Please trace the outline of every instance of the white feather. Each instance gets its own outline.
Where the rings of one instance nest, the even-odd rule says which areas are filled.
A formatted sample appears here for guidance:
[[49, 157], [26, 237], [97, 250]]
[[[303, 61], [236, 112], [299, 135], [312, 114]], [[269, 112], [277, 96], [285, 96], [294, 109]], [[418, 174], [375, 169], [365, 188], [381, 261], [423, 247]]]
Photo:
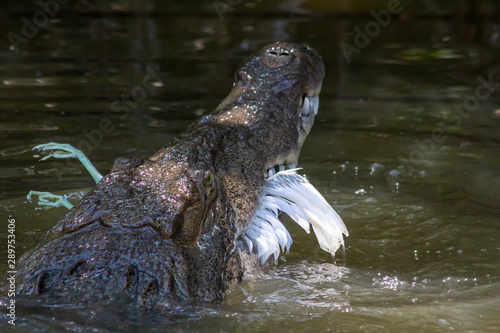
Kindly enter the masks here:
[[242, 236], [246, 243], [248, 247], [250, 252], [252, 252], [253, 248], [253, 243], [244, 233]]
[[278, 217], [280, 211], [286, 213], [308, 233], [311, 224], [321, 248], [333, 255], [341, 245], [344, 246], [343, 234], [348, 236], [348, 232], [341, 218], [332, 208], [318, 191], [303, 177], [297, 174], [295, 169], [278, 172], [268, 178], [265, 186], [261, 204], [247, 231], [242, 235], [251, 252], [253, 247], [257, 248], [257, 253], [262, 263], [266, 262], [270, 255], [273, 254], [276, 262], [280, 252], [280, 245], [282, 251], [288, 251], [292, 243], [291, 236]]
[[310, 233], [310, 225], [308, 221], [308, 216], [306, 212], [299, 206], [295, 204], [280, 196], [266, 195], [265, 200], [273, 203], [276, 207], [276, 209], [284, 212], [288, 215], [297, 223], [308, 233]]
[[321, 195], [307, 180], [294, 172], [278, 173], [269, 179], [270, 186], [266, 186], [266, 191], [269, 195], [286, 199], [294, 203], [296, 207], [294, 207], [296, 211], [302, 209], [307, 215], [307, 221], [312, 225], [322, 249], [333, 254], [343, 243], [342, 233], [348, 235], [347, 230], [342, 220]]
[[288, 252], [290, 247], [292, 243], [292, 240], [290, 235], [288, 231], [283, 225], [277, 218], [275, 218], [268, 220], [268, 221], [274, 229], [274, 233], [275, 232], [281, 247], [282, 251]]
[[266, 261], [270, 254], [268, 243], [267, 239], [265, 237], [258, 227], [256, 227], [253, 223], [247, 231], [246, 235], [247, 235], [249, 239], [251, 239], [255, 246], [257, 250], [257, 254], [262, 261], [264, 257], [265, 258], [264, 262]]

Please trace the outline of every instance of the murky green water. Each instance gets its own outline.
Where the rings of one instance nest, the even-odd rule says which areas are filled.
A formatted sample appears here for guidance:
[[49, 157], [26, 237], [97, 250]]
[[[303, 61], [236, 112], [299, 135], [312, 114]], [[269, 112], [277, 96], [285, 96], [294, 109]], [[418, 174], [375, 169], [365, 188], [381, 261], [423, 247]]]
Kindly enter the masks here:
[[[16, 255], [21, 255], [65, 213], [64, 209], [39, 211], [24, 198], [30, 189], [77, 194], [93, 185], [91, 177], [77, 164], [37, 162], [38, 154], [30, 148], [44, 142], [66, 142], [84, 148], [99, 170], [109, 171], [115, 158], [126, 155], [147, 157], [200, 115], [213, 109], [231, 88], [234, 67], [263, 44], [281, 39], [308, 43], [322, 53], [327, 69], [317, 121], [302, 151], [300, 163], [308, 177], [344, 219], [349, 231], [344, 268], [341, 254], [337, 267], [317, 245], [315, 237], [290, 224], [294, 241], [290, 255], [251, 280], [243, 283], [219, 305], [171, 306], [164, 315], [151, 318], [112, 316], [98, 305], [90, 311], [17, 305], [17, 328], [22, 331], [45, 330], [132, 330], [232, 332], [269, 331], [401, 332], [456, 331], [500, 332], [500, 117], [499, 26], [493, 19], [499, 10], [494, 1], [426, 1], [422, 4], [400, 2], [401, 13], [377, 29], [370, 11], [388, 8], [386, 1], [371, 2], [372, 8], [360, 1], [311, 1], [300, 7], [292, 1], [263, 2], [233, 1], [234, 11], [226, 10], [221, 21], [210, 1], [160, 6], [152, 2], [112, 1], [100, 6], [82, 2], [64, 4], [50, 21], [15, 49], [7, 39], [9, 31], [22, 37], [23, 15], [31, 22], [41, 7], [11, 4], [0, 20], [0, 155], [0, 242], [0, 272], [7, 270], [7, 225], [9, 216], [16, 220]], [[364, 31], [368, 23], [370, 38], [356, 42], [356, 26]], [[346, 58], [340, 46], [344, 42], [357, 49]], [[8, 327], [4, 308], [0, 327]], [[144, 85], [145, 77], [154, 73], [154, 80]]]

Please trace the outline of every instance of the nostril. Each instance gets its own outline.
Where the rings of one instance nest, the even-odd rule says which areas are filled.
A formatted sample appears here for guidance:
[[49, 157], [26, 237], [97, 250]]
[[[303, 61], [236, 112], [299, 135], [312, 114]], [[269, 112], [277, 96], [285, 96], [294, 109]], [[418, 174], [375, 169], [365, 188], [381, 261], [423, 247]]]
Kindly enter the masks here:
[[273, 50], [269, 51], [268, 50], [268, 54], [269, 54], [276, 57], [287, 56], [291, 55], [290, 54], [289, 52], [285, 51], [283, 51], [279, 52], [279, 53]]
[[278, 68], [289, 64], [293, 62], [294, 58], [293, 52], [289, 49], [285, 47], [277, 46], [273, 46], [265, 51], [265, 54], [261, 58], [261, 62], [265, 65], [270, 68]]

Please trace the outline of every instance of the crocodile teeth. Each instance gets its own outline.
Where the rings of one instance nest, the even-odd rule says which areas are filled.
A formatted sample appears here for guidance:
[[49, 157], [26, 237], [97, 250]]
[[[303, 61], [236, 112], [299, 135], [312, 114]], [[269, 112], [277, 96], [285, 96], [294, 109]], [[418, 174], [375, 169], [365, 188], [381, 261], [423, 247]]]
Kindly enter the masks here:
[[276, 172], [276, 167], [270, 169], [269, 173], [275, 172], [267, 178], [261, 203], [256, 214], [249, 227], [242, 235], [250, 251], [255, 248], [261, 263], [265, 263], [273, 253], [276, 263], [281, 249], [287, 253], [293, 241], [288, 231], [278, 218], [280, 210], [288, 215], [309, 234], [311, 224], [321, 248], [333, 255], [340, 246], [344, 246], [343, 234], [348, 236], [348, 232], [342, 220], [316, 189], [303, 177], [297, 174], [295, 168], [284, 171]]
[[319, 105], [319, 95], [312, 97], [305, 97], [301, 109], [301, 115], [306, 116], [308, 116], [311, 112], [315, 115], [317, 114]]
[[296, 169], [296, 163], [290, 163], [292, 164], [282, 165], [284, 164], [274, 166], [274, 167], [267, 170], [267, 178], [271, 177], [277, 173], [281, 171]]
[[272, 176], [276, 173], [274, 168], [272, 168], [267, 171], [268, 178]]
[[319, 95], [315, 96], [310, 98], [312, 98], [312, 103], [314, 115], [317, 115], [319, 106]]

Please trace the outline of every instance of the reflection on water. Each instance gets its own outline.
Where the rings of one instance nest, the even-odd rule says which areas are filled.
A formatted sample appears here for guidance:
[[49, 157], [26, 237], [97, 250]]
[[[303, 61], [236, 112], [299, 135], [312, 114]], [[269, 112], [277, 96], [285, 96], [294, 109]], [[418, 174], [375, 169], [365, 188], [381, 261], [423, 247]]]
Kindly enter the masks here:
[[[364, 27], [371, 19], [365, 3], [313, 1], [300, 5], [293, 1], [242, 3], [226, 12], [222, 21], [209, 1], [165, 6], [146, 1], [141, 5], [112, 2], [107, 7], [85, 8], [69, 5], [16, 52], [5, 47], [0, 52], [0, 135], [3, 144], [0, 148], [1, 239], [7, 239], [7, 217], [15, 216], [18, 254], [30, 247], [65, 213], [64, 209], [37, 210], [24, 199], [29, 190], [76, 193], [93, 185], [89, 174], [75, 163], [37, 162], [39, 155], [30, 148], [44, 142], [91, 143], [86, 152], [101, 172], [107, 171], [118, 156], [147, 156], [187, 127], [198, 116], [213, 109], [231, 88], [234, 67], [258, 47], [275, 40], [294, 40], [308, 43], [321, 52], [327, 67], [317, 122], [302, 150], [300, 164], [308, 178], [342, 216], [349, 230], [345, 261], [340, 253], [334, 266], [330, 255], [319, 248], [314, 237], [291, 223], [287, 224], [294, 240], [290, 254], [243, 283], [220, 304], [168, 304], [151, 316], [115, 314], [108, 308], [81, 309], [70, 305], [42, 308], [31, 300], [19, 301], [18, 320], [21, 331], [44, 330], [134, 330], [143, 329], [195, 331], [362, 331], [373, 332], [412, 331], [499, 331], [500, 285], [499, 247], [500, 143], [498, 132], [500, 121], [498, 61], [499, 25], [488, 19], [496, 6], [493, 1], [461, 2], [457, 7], [430, 0], [418, 5], [404, 3], [405, 11], [347, 63], [338, 46], [342, 41], [353, 42], [355, 27]], [[21, 17], [37, 11], [13, 4], [0, 25], [2, 35], [22, 31]], [[158, 66], [165, 79], [146, 95], [131, 97], [146, 76], [148, 66]], [[117, 99], [129, 107], [127, 113], [114, 111], [113, 102]], [[113, 130], [97, 134], [105, 117], [113, 126]], [[386, 8], [386, 0], [371, 4], [376, 11]], [[6, 246], [0, 246], [0, 256], [7, 258]], [[6, 271], [6, 261], [0, 261], [1, 272]], [[3, 314], [0, 325], [7, 325]]]

